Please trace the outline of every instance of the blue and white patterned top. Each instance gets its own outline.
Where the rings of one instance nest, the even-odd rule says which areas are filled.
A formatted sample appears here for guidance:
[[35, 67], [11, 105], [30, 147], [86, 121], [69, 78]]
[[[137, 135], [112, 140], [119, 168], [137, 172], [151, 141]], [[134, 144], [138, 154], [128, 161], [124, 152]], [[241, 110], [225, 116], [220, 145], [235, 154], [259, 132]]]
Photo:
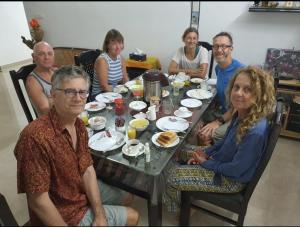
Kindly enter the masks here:
[[[121, 81], [123, 77], [122, 70], [122, 64], [121, 57], [122, 56], [118, 55], [116, 60], [111, 59], [107, 53], [103, 53], [98, 57], [103, 58], [104, 58], [108, 65], [108, 84], [113, 86], [114, 87]], [[94, 70], [93, 82], [92, 87], [92, 95], [94, 95], [98, 94], [102, 92], [96, 71]]]

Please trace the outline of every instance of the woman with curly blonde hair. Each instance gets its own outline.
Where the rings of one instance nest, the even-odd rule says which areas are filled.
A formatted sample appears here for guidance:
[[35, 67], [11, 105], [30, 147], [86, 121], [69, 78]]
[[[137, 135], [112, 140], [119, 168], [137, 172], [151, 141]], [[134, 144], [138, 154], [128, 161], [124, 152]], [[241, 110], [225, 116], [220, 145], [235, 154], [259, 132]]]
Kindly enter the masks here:
[[223, 139], [214, 145], [203, 150], [199, 150], [191, 152], [185, 165], [177, 165], [170, 170], [164, 195], [164, 200], [170, 211], [177, 211], [180, 199], [180, 190], [204, 191], [220, 193], [233, 193], [241, 191], [247, 183], [251, 180], [266, 146], [269, 132], [269, 119], [272, 115], [275, 103], [275, 94], [273, 77], [262, 70], [251, 66], [238, 71], [231, 80], [228, 89], [228, 98], [230, 104], [235, 110], [231, 123]]

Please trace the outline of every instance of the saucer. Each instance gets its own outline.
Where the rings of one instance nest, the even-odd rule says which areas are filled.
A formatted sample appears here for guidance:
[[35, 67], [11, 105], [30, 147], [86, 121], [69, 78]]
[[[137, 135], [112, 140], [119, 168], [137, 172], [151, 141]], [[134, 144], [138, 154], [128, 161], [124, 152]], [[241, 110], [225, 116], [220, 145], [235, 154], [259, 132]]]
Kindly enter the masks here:
[[190, 111], [186, 111], [184, 112], [177, 110], [175, 112], [174, 110], [174, 115], [178, 117], [185, 118], [191, 117], [193, 113]]
[[194, 108], [199, 107], [203, 104], [202, 103], [200, 100], [191, 98], [189, 98], [181, 100], [180, 104], [181, 102], [181, 106], [182, 105], [189, 108]]
[[193, 78], [190, 80], [192, 83], [199, 84], [203, 81], [205, 81], [203, 79], [199, 78]]
[[129, 148], [128, 144], [125, 144], [122, 148], [122, 153], [125, 155], [132, 157], [136, 157], [144, 153], [145, 149], [145, 146], [141, 143], [138, 144], [139, 148], [138, 150], [137, 148], [137, 152], [129, 152], [128, 146]]

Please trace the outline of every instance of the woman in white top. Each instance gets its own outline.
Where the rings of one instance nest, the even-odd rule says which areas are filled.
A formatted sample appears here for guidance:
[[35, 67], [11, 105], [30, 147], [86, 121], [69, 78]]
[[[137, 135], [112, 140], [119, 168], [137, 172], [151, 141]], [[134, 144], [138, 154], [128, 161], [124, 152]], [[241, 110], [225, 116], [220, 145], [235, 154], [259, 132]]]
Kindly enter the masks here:
[[197, 45], [199, 36], [198, 31], [192, 27], [187, 28], [183, 34], [182, 39], [185, 44], [185, 46], [178, 49], [175, 55], [172, 59], [168, 70], [169, 74], [178, 74], [179, 72], [183, 72], [189, 76], [194, 77], [205, 78], [207, 73], [208, 63], [208, 52], [206, 48]]

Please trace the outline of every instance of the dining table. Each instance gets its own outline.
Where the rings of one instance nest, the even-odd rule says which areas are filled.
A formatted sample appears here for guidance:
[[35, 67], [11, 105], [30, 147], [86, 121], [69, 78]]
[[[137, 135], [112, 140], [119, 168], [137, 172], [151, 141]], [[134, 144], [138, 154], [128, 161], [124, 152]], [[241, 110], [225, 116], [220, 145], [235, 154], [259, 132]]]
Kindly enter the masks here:
[[[162, 88], [167, 96], [161, 98], [161, 104], [156, 115], [156, 120], [150, 121], [148, 126], [143, 132], [137, 132], [137, 138], [142, 144], [149, 143], [150, 151], [150, 162], [146, 162], [144, 154], [132, 157], [127, 155], [122, 152], [122, 145], [115, 149], [103, 152], [98, 150], [90, 149], [94, 161], [94, 165], [97, 177], [106, 183], [124, 190], [147, 200], [148, 214], [148, 222], [149, 226], [162, 226], [162, 195], [164, 191], [168, 165], [172, 160], [176, 152], [180, 152], [180, 150], [188, 140], [192, 131], [196, 126], [205, 112], [214, 102], [216, 95], [215, 89], [212, 89], [212, 97], [201, 100], [202, 105], [195, 108], [187, 108], [192, 112], [192, 116], [186, 119], [189, 125], [186, 130], [178, 132], [179, 142], [174, 146], [168, 148], [156, 145], [152, 141], [152, 136], [161, 131], [162, 127], [157, 127], [157, 121], [161, 118], [168, 116], [174, 116], [174, 111], [181, 107], [182, 100], [188, 98], [187, 91], [198, 88], [199, 84], [190, 83], [180, 89], [179, 95], [174, 96], [171, 85]], [[115, 126], [115, 110], [106, 108], [99, 111], [93, 112], [89, 112], [90, 117], [95, 116], [102, 116], [106, 118], [106, 127], [102, 130], [114, 130]], [[121, 94], [124, 101], [124, 109], [125, 127], [127, 128], [130, 120], [135, 118], [133, 116], [139, 112], [129, 108], [129, 104], [134, 98], [129, 89], [128, 92]], [[150, 104], [146, 103], [147, 107], [140, 111], [145, 113]], [[171, 105], [171, 111], [165, 111], [165, 107], [169, 109]], [[168, 101], [168, 107], [165, 106], [166, 98]], [[100, 132], [94, 130], [94, 134]], [[124, 135], [126, 138], [126, 131]]]

